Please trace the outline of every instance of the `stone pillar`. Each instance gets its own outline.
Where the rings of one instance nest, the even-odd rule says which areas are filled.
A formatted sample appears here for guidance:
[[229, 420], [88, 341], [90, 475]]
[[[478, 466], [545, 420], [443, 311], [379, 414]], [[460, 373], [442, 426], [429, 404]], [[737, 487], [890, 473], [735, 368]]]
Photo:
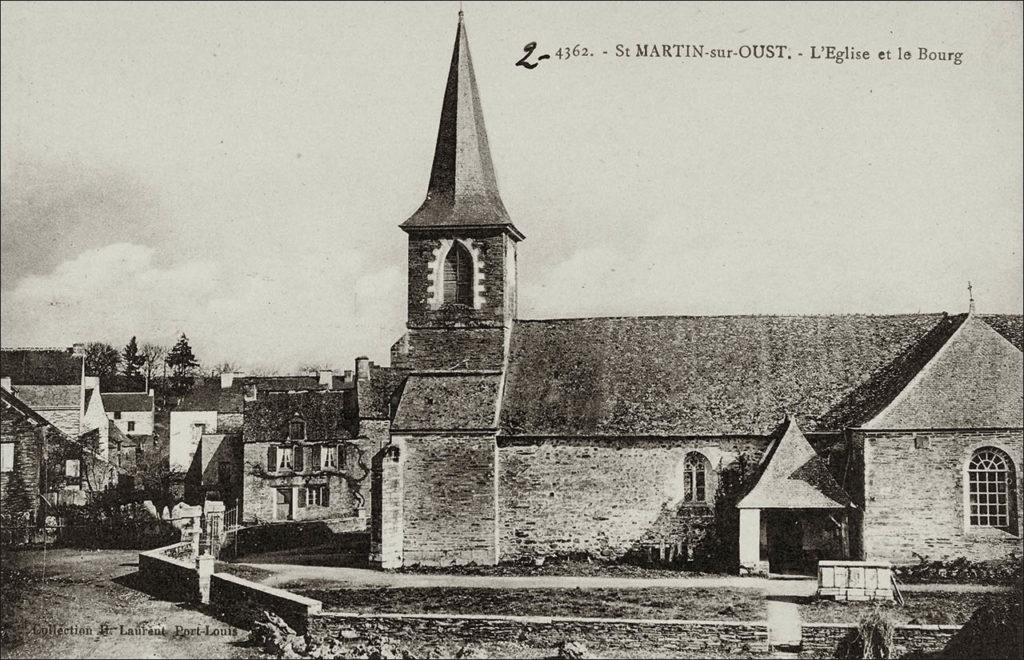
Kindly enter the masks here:
[[392, 439], [393, 444], [385, 448], [382, 455], [381, 478], [381, 511], [379, 560], [382, 568], [398, 568], [403, 565], [404, 537], [404, 507], [403, 448], [397, 439]]
[[199, 588], [199, 599], [202, 604], [209, 604], [210, 600], [210, 589], [211, 577], [214, 573], [215, 561], [214, 555], [204, 554], [196, 558], [196, 568], [198, 576]]
[[760, 555], [761, 527], [761, 509], [740, 509], [739, 530], [739, 553], [740, 575], [767, 575], [768, 571], [767, 561], [762, 562]]
[[225, 507], [222, 501], [207, 501], [204, 505], [204, 515], [205, 527], [204, 531], [209, 540], [210, 554], [214, 557], [219, 557], [220, 549], [225, 539], [224, 518]]

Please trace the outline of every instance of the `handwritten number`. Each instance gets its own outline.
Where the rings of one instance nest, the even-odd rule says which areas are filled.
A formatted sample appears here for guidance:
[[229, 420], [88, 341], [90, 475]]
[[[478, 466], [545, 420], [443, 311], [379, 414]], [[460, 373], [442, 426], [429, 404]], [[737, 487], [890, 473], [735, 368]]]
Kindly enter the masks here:
[[516, 62], [516, 66], [522, 66], [530, 70], [536, 68], [541, 60], [549, 59], [551, 55], [541, 55], [537, 57], [538, 61], [532, 63], [527, 61], [533, 54], [537, 46], [537, 42], [530, 42], [523, 47], [525, 55]]

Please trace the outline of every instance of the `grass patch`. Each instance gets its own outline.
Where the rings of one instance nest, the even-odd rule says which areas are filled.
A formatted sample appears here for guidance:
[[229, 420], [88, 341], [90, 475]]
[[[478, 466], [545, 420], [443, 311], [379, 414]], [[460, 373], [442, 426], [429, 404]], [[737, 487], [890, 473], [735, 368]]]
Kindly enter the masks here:
[[365, 613], [426, 613], [593, 617], [649, 619], [764, 620], [766, 615], [763, 597], [758, 591], [738, 589], [703, 589], [657, 588], [629, 589], [501, 589], [479, 588], [399, 588], [325, 589], [305, 588], [301, 585], [284, 585], [288, 590], [323, 601], [325, 610]]
[[215, 565], [215, 573], [227, 573], [239, 578], [245, 579], [254, 582], [258, 582], [272, 575], [274, 573], [255, 567], [217, 561]]
[[508, 577], [533, 576], [610, 577], [653, 578], [670, 578], [703, 577], [710, 575], [719, 575], [679, 569], [653, 568], [616, 562], [569, 560], [550, 559], [540, 566], [531, 563], [506, 563], [494, 565], [411, 566], [398, 568], [395, 572], [417, 574], [437, 574]]
[[888, 613], [896, 625], [911, 624], [951, 624], [962, 625], [969, 619], [973, 612], [984, 605], [1001, 602], [1009, 598], [1009, 594], [1000, 593], [914, 592], [904, 593], [905, 603], [903, 607], [891, 602], [839, 602], [828, 600], [818, 600], [800, 605], [800, 616], [804, 623], [857, 623], [863, 617], [877, 611]]

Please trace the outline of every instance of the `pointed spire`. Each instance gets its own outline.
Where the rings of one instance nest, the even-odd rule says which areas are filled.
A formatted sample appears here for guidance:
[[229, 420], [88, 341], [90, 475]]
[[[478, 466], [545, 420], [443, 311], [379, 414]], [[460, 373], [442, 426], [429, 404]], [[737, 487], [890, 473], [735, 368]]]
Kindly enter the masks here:
[[463, 18], [461, 9], [443, 102], [433, 162], [426, 199], [417, 211], [401, 225], [403, 229], [454, 227], [503, 227], [518, 240], [524, 237], [513, 225], [499, 195]]

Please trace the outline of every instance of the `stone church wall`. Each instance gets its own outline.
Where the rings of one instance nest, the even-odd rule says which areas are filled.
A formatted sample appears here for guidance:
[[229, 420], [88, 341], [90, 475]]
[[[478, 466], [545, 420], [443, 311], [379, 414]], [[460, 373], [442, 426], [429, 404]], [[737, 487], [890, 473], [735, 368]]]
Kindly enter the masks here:
[[404, 485], [403, 520], [403, 561], [404, 565], [492, 564], [496, 562], [495, 515], [495, 467], [496, 449], [494, 436], [433, 435], [406, 437], [401, 441]]
[[[854, 431], [856, 445], [863, 445], [865, 507], [864, 511], [863, 538], [865, 559], [909, 563], [917, 561], [915, 553], [934, 559], [953, 559], [963, 556], [973, 561], [1002, 558], [1014, 549], [1019, 555], [1021, 547], [1022, 430], [997, 431]], [[965, 467], [975, 449], [983, 446], [995, 446], [1007, 452], [1014, 462], [1016, 485], [1016, 534], [996, 529], [966, 529]]]
[[[644, 547], [687, 545], [698, 559], [702, 553], [736, 553], [736, 539], [712, 539], [717, 515], [735, 516], [736, 480], [731, 477], [742, 463], [752, 472], [767, 445], [767, 438], [592, 438], [502, 439], [499, 458], [499, 536], [502, 562], [528, 557], [568, 555], [578, 553], [614, 559]], [[690, 451], [698, 451], [707, 458], [711, 468], [708, 478], [708, 505], [683, 503], [683, 461]], [[713, 493], [722, 496], [716, 504]]]

